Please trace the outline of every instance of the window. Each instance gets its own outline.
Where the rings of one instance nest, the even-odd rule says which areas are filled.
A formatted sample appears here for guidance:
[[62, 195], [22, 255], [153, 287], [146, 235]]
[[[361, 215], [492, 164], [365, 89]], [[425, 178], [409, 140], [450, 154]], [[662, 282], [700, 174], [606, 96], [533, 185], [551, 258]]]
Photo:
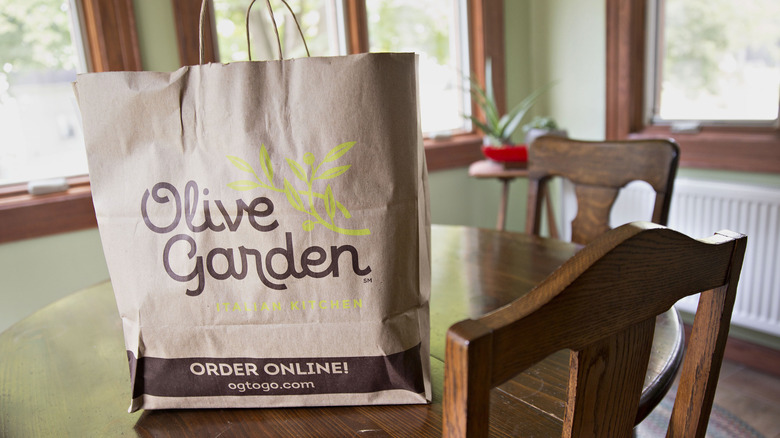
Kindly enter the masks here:
[[730, 0], [655, 0], [650, 3], [649, 18], [656, 23], [649, 30], [649, 75], [654, 75], [647, 100], [652, 103], [649, 119], [655, 124], [686, 122], [695, 129], [696, 124], [718, 125], [772, 126], [777, 123], [780, 97], [780, 4], [775, 0], [745, 0], [738, 2]]
[[[0, 68], [3, 73], [0, 83], [0, 92], [5, 100], [3, 108], [3, 119], [8, 115], [5, 103], [18, 109], [24, 102], [15, 89], [17, 85], [28, 86], [30, 77], [43, 77], [47, 92], [51, 82], [46, 75], [29, 73], [34, 69], [21, 66], [41, 64], [55, 67], [48, 70], [73, 70], [76, 62], [62, 60], [56, 56], [44, 56], [40, 60], [38, 50], [48, 46], [55, 53], [71, 50], [64, 48], [70, 38], [68, 10], [79, 10], [81, 15], [80, 31], [72, 33], [77, 37], [82, 36], [86, 54], [84, 63], [91, 66], [91, 71], [128, 70], [140, 70], [140, 57], [138, 51], [132, 0], [35, 0], [0, 0], [0, 49], [14, 55], [8, 58], [4, 51]], [[70, 188], [65, 192], [37, 197], [27, 194], [26, 184], [0, 185], [0, 242], [15, 240], [90, 227], [96, 223], [87, 176], [68, 178]], [[51, 132], [54, 137], [72, 140], [77, 133], [79, 122], [74, 126], [67, 116], [54, 116], [56, 126]], [[32, 23], [36, 28], [33, 33], [19, 32], [18, 14], [12, 14], [17, 3], [24, 9], [23, 19], [27, 20], [35, 16], [43, 17], [41, 23]], [[36, 151], [21, 151], [17, 149], [9, 153], [15, 161], [26, 155], [33, 155]], [[46, 41], [31, 42], [24, 38], [42, 38]], [[35, 54], [13, 53], [16, 49], [33, 52]], [[18, 181], [27, 177], [15, 176], [6, 179]], [[14, 134], [14, 141], [19, 141], [18, 129]], [[7, 151], [5, 138], [0, 147]], [[75, 148], [70, 141], [64, 149]], [[33, 160], [33, 167], [39, 167], [39, 162]], [[82, 173], [81, 169], [64, 173]], [[35, 96], [41, 88], [30, 93]], [[41, 148], [49, 146], [43, 141]], [[11, 172], [18, 172], [14, 165]]]
[[77, 74], [87, 70], [80, 30], [78, 13], [75, 2], [66, 0], [38, 0], [32, 4], [28, 1], [6, 0], [0, 16], [0, 130], [3, 134], [3, 141], [0, 145], [0, 185], [64, 176], [82, 175], [87, 173], [86, 157], [77, 106], [71, 85]]
[[[346, 46], [340, 39], [339, 16], [342, 11], [337, 1], [332, 0], [287, 0], [295, 12], [305, 36], [309, 51], [319, 56], [333, 56], [346, 53]], [[248, 57], [247, 50], [246, 11], [248, 2], [244, 0], [213, 0], [213, 6], [216, 18], [216, 32], [220, 62], [246, 61]], [[252, 60], [266, 60], [279, 58], [276, 38], [271, 19], [264, 2], [256, 2], [249, 21], [252, 53]], [[278, 28], [284, 58], [296, 58], [306, 56], [306, 49], [293, 19], [281, 2], [275, 1], [274, 15]]]
[[367, 11], [369, 48], [371, 52], [415, 52], [419, 54], [419, 82], [422, 129], [425, 134], [433, 135], [467, 131], [470, 127], [463, 115], [471, 114], [468, 78], [470, 74], [468, 67], [468, 53], [467, 24], [465, 18], [465, 2], [458, 0], [413, 0], [393, 1], [371, 0], [366, 3]]
[[[646, 74], [646, 61], [648, 37], [657, 17], [652, 16], [654, 2], [630, 0], [606, 0], [606, 64], [606, 135], [607, 139], [662, 137], [673, 137], [681, 147], [680, 165], [686, 167], [776, 173], [780, 173], [780, 134], [777, 123], [771, 126], [747, 126], [743, 124], [733, 124], [729, 126], [702, 124], [691, 129], [680, 129], [653, 120], [647, 116], [647, 108], [653, 106], [646, 90], [654, 76]], [[707, 8], [717, 9], [713, 2], [706, 1]], [[698, 40], [695, 44], [706, 45], [707, 41]], [[777, 89], [766, 92], [776, 95]], [[753, 12], [753, 17], [760, 13]]]

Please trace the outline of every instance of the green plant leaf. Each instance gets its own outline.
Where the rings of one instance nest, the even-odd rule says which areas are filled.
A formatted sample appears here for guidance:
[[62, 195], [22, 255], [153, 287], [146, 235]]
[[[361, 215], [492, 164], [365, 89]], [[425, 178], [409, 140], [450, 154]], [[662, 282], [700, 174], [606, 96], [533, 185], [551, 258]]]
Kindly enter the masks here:
[[240, 158], [233, 156], [228, 155], [227, 157], [234, 166], [243, 171], [251, 173], [254, 173], [254, 170], [250, 164], [244, 160]]
[[[495, 103], [495, 97], [493, 83], [492, 58], [488, 57], [485, 62], [485, 93], [493, 105], [493, 106], [497, 108], [497, 106]], [[495, 112], [498, 113], [498, 111]]]
[[286, 178], [284, 179], [285, 193], [287, 198], [291, 205], [297, 210], [303, 212], [307, 212], [301, 199], [297, 191], [289, 182]]
[[509, 139], [520, 124], [528, 111], [532, 108], [540, 96], [552, 87], [555, 83], [550, 83], [545, 86], [533, 92], [524, 99], [508, 113], [502, 117], [499, 122], [498, 129], [499, 137], [505, 140], [509, 140]]
[[352, 217], [350, 212], [349, 211], [344, 205], [337, 201], [336, 202], [336, 206], [341, 212], [346, 219], [348, 219]]
[[306, 174], [306, 170], [295, 161], [288, 158], [286, 160], [291, 169], [297, 178], [306, 183], [308, 183], [307, 175]]
[[493, 135], [493, 131], [481, 121], [475, 117], [473, 116], [468, 116], [467, 118], [471, 120], [473, 124], [474, 124], [486, 135]]
[[470, 79], [471, 85], [471, 93], [477, 104], [482, 110], [485, 115], [488, 129], [487, 131], [482, 130], [487, 134], [495, 132], [499, 118], [497, 106], [494, 98], [488, 96], [478, 83], [473, 78]]
[[316, 223], [310, 220], [307, 220], [303, 222], [302, 227], [304, 231], [312, 231], [316, 225]]
[[497, 133], [496, 129], [499, 122], [499, 113], [495, 97], [494, 90], [492, 72], [492, 58], [487, 58], [485, 66], [485, 88], [484, 90], [476, 80], [470, 77], [471, 93], [477, 104], [482, 110], [486, 119], [486, 125], [489, 129], [488, 131], [482, 130], [486, 134], [491, 134], [495, 135]]
[[356, 141], [352, 141], [350, 142], [346, 142], [339, 145], [334, 148], [327, 153], [324, 158], [322, 162], [330, 162], [334, 161], [342, 156], [353, 147], [356, 143]]
[[344, 165], [346, 166], [341, 166], [326, 170], [322, 173], [314, 178], [316, 180], [327, 179], [331, 179], [343, 174], [352, 166], [350, 165]]
[[325, 198], [324, 203], [325, 201], [326, 212], [332, 221], [334, 219], [336, 211], [336, 202], [332, 192], [331, 184], [328, 184], [325, 193]]
[[260, 151], [260, 161], [262, 168], [264, 174], [271, 185], [273, 185], [273, 179], [274, 173], [272, 163], [266, 147], [263, 144]]
[[229, 188], [239, 191], [245, 191], [260, 187], [260, 185], [253, 181], [247, 180], [242, 180], [233, 182], [227, 184]]

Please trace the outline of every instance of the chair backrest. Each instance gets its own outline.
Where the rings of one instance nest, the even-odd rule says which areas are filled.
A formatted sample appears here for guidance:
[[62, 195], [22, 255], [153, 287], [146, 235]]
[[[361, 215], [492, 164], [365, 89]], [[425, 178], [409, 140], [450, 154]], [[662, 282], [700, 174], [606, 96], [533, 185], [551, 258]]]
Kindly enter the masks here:
[[[633, 181], [646, 181], [657, 192], [651, 221], [666, 226], [674, 181], [679, 160], [679, 148], [673, 140], [641, 140], [593, 142], [573, 140], [561, 137], [545, 136], [535, 140], [529, 149], [529, 188], [527, 210], [526, 233], [540, 235], [540, 218], [548, 182], [555, 176], [564, 177], [574, 184], [578, 207], [577, 214], [571, 225], [573, 242], [586, 244], [609, 229], [610, 212], [621, 187]], [[557, 231], [551, 228], [551, 235], [557, 238]], [[645, 220], [649, 218], [635, 218]]]
[[667, 437], [704, 437], [711, 409], [726, 340], [747, 238], [729, 231], [722, 231], [707, 239], [697, 240], [650, 222], [634, 222], [607, 232], [580, 251], [532, 291], [508, 305], [478, 319], [459, 322], [448, 330], [446, 344], [444, 398], [444, 435], [448, 437], [487, 437], [490, 390], [555, 352], [567, 348], [571, 350], [568, 398], [564, 419], [564, 436], [630, 437], [634, 426], [651, 348], [656, 316], [667, 311], [680, 298], [703, 291], [682, 366], [682, 372]]

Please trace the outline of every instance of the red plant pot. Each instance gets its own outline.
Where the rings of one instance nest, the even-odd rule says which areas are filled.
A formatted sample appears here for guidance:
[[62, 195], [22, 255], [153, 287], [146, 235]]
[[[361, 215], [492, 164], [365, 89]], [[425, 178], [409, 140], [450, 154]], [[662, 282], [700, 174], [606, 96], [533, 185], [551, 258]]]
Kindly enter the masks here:
[[485, 156], [490, 159], [498, 162], [513, 163], [526, 163], [528, 159], [528, 150], [526, 145], [516, 145], [514, 146], [482, 146], [482, 151]]

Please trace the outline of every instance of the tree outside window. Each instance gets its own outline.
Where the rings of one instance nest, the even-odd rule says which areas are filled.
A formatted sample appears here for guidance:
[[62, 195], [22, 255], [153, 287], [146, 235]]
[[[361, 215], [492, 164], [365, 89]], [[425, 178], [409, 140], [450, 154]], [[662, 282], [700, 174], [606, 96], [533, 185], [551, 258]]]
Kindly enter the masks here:
[[657, 86], [656, 121], [671, 120], [695, 120], [726, 123], [740, 121], [766, 122], [770, 125], [777, 120], [780, 94], [780, 3], [774, 0], [661, 0], [658, 19], [659, 55]]

